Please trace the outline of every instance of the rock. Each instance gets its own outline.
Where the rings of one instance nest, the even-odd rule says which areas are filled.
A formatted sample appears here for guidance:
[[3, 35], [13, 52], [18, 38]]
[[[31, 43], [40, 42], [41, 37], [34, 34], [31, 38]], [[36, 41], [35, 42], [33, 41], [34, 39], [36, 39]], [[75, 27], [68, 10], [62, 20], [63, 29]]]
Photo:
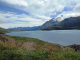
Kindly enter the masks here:
[[57, 45], [61, 48], [65, 48], [65, 47], [61, 45]]
[[70, 47], [74, 49], [76, 51], [80, 50], [80, 45], [75, 44], [70, 46]]

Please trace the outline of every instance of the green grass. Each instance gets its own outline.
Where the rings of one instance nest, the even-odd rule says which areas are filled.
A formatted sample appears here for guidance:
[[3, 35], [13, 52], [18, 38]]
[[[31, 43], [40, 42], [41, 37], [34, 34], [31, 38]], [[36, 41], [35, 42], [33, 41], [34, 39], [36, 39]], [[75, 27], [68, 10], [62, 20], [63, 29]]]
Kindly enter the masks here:
[[18, 41], [30, 42], [35, 42], [37, 44], [42, 45], [46, 45], [44, 44], [49, 43], [35, 38], [24, 37], [14, 36], [8, 36], [11, 38], [15, 39], [15, 41], [20, 40]]
[[12, 36], [10, 36], [0, 35], [0, 60], [80, 60], [80, 51], [75, 52], [72, 48], [68, 47], [64, 47], [62, 48], [58, 47], [58, 44], [54, 44], [43, 41], [38, 39], [25, 37], [20, 37], [16, 36], [18, 37]]

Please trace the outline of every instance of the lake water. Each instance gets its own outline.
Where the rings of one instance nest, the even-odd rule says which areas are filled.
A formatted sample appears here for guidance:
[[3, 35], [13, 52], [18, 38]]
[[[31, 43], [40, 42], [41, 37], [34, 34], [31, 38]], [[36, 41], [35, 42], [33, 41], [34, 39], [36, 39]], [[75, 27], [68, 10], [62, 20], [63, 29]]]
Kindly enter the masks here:
[[38, 39], [52, 43], [55, 43], [66, 46], [69, 45], [76, 44], [80, 44], [80, 30], [53, 30], [51, 31], [19, 31], [8, 33], [7, 34], [7, 35], [14, 36], [21, 36], [25, 37], [38, 38]]

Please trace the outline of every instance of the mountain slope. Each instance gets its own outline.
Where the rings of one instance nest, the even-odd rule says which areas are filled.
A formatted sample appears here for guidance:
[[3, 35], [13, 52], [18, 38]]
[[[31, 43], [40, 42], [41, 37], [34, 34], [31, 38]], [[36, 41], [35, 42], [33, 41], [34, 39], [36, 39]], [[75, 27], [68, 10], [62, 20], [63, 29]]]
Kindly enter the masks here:
[[9, 32], [9, 31], [5, 29], [0, 27], [0, 34], [4, 34]]
[[67, 28], [75, 28], [79, 29], [80, 27], [80, 17], [69, 17], [71, 18], [67, 18], [60, 22], [58, 25], [59, 26]]
[[[51, 22], [52, 19], [47, 22], [41, 26], [44, 26], [45, 24], [46, 27], [44, 28], [42, 27], [42, 30], [58, 30], [71, 29], [80, 29], [80, 16], [76, 17], [65, 18], [63, 21], [58, 21], [59, 19], [56, 20], [54, 24], [52, 20]], [[46, 26], [48, 23], [49, 25], [50, 26]]]
[[0, 34], [5, 34], [13, 31], [17, 31], [19, 30], [11, 29], [5, 29], [0, 27]]
[[53, 18], [43, 24], [40, 28], [42, 29], [45, 28], [49, 27], [56, 26], [59, 22]]

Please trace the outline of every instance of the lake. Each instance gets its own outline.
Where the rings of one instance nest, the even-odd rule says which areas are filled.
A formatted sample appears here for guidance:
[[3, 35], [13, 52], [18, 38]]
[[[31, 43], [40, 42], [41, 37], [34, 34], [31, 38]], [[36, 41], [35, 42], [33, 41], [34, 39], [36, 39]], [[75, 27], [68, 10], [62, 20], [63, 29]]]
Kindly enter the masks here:
[[55, 43], [66, 46], [69, 45], [76, 44], [80, 44], [80, 30], [53, 30], [51, 31], [19, 31], [8, 33], [7, 34], [7, 35], [14, 36], [19, 36], [28, 37], [35, 38], [45, 41], [52, 43]]

